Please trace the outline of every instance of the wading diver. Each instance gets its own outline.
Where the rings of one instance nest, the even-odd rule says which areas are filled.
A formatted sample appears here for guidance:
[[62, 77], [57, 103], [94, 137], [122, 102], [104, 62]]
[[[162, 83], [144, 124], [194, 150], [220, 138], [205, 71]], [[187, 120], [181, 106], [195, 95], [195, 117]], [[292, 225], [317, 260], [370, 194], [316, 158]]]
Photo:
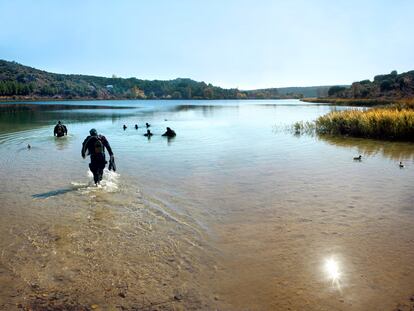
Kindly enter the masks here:
[[60, 122], [62, 121], [58, 121], [58, 122], [54, 128], [54, 136], [61, 137], [65, 135], [67, 135], [67, 127]]

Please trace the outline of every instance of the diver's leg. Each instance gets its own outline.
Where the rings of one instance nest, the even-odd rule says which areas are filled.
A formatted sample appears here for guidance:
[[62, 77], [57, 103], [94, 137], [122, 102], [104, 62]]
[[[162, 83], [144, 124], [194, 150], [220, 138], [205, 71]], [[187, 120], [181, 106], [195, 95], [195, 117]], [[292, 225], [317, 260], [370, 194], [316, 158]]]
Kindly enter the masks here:
[[105, 159], [105, 155], [102, 155], [102, 158], [99, 159], [98, 169], [99, 181], [101, 181], [103, 177], [103, 171], [106, 165], [107, 161]]
[[100, 182], [102, 180], [103, 176], [103, 169], [99, 168], [97, 172], [98, 178], [98, 182]]
[[98, 169], [95, 164], [91, 162], [89, 165], [89, 167], [92, 173], [93, 173], [94, 181], [95, 184], [99, 183], [100, 179], [99, 181]]

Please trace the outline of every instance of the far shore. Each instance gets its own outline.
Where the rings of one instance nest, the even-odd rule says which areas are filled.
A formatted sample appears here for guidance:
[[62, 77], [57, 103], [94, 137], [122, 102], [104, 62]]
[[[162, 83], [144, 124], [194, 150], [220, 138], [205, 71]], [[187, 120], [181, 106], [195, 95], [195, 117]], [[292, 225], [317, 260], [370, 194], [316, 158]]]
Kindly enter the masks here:
[[413, 98], [354, 98], [350, 99], [346, 98], [331, 98], [325, 97], [327, 98], [304, 98], [299, 100], [306, 102], [315, 103], [328, 104], [332, 104], [340, 106], [364, 106], [368, 107], [379, 106], [384, 106], [394, 104], [408, 103], [413, 101]]

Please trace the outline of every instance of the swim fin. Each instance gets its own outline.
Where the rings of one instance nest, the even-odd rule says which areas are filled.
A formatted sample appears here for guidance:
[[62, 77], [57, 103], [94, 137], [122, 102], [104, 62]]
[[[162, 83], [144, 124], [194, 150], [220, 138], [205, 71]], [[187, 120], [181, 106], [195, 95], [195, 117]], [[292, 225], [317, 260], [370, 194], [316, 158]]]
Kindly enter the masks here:
[[115, 162], [114, 157], [111, 157], [109, 163], [108, 169], [114, 171], [115, 173], [116, 169], [116, 165]]

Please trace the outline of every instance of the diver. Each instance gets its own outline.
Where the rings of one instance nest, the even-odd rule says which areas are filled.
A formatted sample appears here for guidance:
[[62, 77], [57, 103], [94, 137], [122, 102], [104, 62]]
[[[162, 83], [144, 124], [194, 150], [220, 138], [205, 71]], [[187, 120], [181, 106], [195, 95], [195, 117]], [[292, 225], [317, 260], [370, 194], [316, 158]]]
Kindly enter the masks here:
[[103, 174], [103, 170], [107, 162], [105, 159], [105, 148], [107, 149], [110, 156], [110, 162], [114, 162], [114, 156], [111, 148], [105, 136], [98, 134], [96, 129], [90, 129], [90, 136], [86, 137], [82, 145], [81, 155], [85, 159], [86, 155], [90, 155], [90, 161], [89, 167], [94, 176], [94, 180], [95, 184], [99, 184], [102, 179]]
[[152, 126], [148, 123], [144, 124], [146, 125], [146, 128], [150, 128], [148, 127]]
[[65, 135], [67, 135], [67, 127], [60, 122], [62, 121], [58, 121], [57, 125], [54, 128], [54, 136], [61, 137]]
[[175, 137], [176, 135], [175, 131], [168, 127], [167, 126], [166, 131], [163, 135], [162, 133], [162, 136], [165, 136], [169, 138]]
[[138, 125], [136, 123], [135, 125], [135, 129], [137, 130], [138, 129]]
[[147, 129], [147, 133], [146, 133], [143, 135], [149, 138], [151, 138], [152, 135], [153, 137], [153, 133], [151, 133], [149, 129]]

